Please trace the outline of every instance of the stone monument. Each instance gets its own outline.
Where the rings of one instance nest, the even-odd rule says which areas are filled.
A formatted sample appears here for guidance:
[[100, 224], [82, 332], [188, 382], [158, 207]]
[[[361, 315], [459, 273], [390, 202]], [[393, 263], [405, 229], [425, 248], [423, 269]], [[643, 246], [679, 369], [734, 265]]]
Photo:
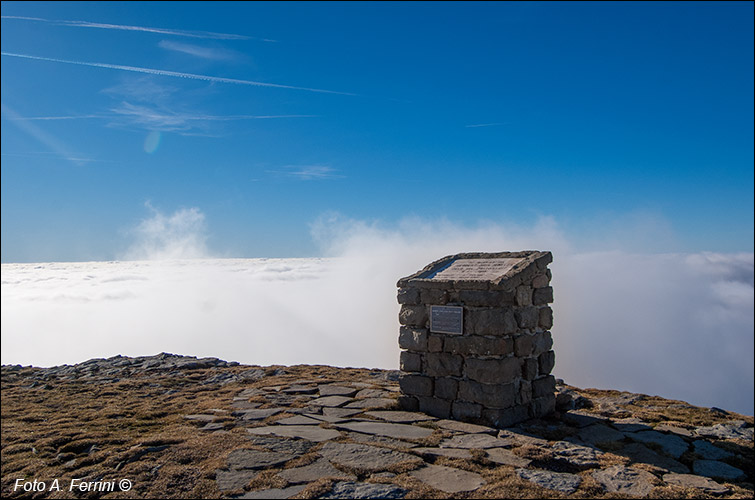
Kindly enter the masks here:
[[399, 322], [400, 370], [400, 405], [407, 410], [424, 412], [434, 416], [499, 427], [506, 427], [527, 419], [541, 417], [555, 411], [555, 378], [550, 374], [555, 362], [551, 335], [553, 290], [550, 286], [551, 272], [547, 267], [552, 260], [551, 252], [523, 251], [494, 253], [466, 253], [448, 256], [430, 264], [420, 271], [398, 281]]

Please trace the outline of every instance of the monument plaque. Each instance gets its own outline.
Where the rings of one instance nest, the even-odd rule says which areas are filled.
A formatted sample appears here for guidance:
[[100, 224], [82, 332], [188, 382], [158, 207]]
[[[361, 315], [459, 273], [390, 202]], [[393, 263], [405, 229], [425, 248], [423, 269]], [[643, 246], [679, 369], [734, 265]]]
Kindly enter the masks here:
[[456, 334], [460, 336], [463, 332], [463, 307], [455, 306], [438, 306], [432, 305], [430, 319], [430, 331], [436, 333]]
[[513, 268], [515, 264], [522, 260], [518, 258], [485, 258], [471, 259], [459, 258], [451, 262], [445, 267], [440, 269], [427, 279], [446, 280], [481, 280], [485, 281], [494, 279], [504, 275], [508, 271]]

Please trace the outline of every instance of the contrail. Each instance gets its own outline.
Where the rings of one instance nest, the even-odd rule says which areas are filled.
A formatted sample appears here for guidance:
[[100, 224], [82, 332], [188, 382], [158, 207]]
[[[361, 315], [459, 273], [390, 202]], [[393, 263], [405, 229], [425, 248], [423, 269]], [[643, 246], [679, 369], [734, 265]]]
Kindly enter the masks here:
[[246, 40], [253, 39], [268, 42], [276, 42], [276, 40], [239, 35], [201, 31], [194, 31], [163, 28], [156, 28], [139, 26], [121, 25], [105, 23], [96, 23], [87, 21], [53, 20], [32, 17], [18, 16], [2, 16], [2, 19], [13, 19], [42, 22], [56, 25], [76, 27], [108, 29], [124, 30], [129, 31], [139, 31], [170, 35], [196, 38], [215, 39], [238, 40]]
[[1, 52], [3, 56], [15, 57], [36, 60], [102, 68], [111, 69], [164, 76], [168, 76], [213, 82], [287, 89], [323, 93], [352, 96], [356, 96], [357, 94], [320, 89], [300, 87], [269, 83], [238, 79], [226, 78], [156, 69], [92, 62], [74, 61], [21, 54]]

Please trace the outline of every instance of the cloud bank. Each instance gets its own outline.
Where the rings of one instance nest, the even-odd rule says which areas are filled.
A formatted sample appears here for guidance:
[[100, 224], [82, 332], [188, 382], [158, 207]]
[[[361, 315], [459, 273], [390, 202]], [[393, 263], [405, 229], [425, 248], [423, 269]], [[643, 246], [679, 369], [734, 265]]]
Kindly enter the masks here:
[[[645, 254], [618, 250], [591, 252], [577, 251], [552, 218], [544, 218], [531, 228], [504, 227], [493, 223], [466, 228], [450, 222], [407, 219], [389, 226], [327, 214], [312, 224], [312, 233], [327, 258], [297, 259], [213, 259], [41, 264], [2, 264], [2, 362], [42, 365], [79, 362], [92, 357], [153, 354], [162, 351], [221, 358], [256, 364], [322, 364], [392, 368], [398, 366], [396, 281], [440, 257], [457, 252], [537, 249], [553, 251], [555, 375], [574, 385], [635, 391], [753, 414], [753, 253]], [[204, 220], [199, 210], [189, 209], [169, 215], [155, 214], [140, 225], [134, 255], [168, 258], [206, 255]]]

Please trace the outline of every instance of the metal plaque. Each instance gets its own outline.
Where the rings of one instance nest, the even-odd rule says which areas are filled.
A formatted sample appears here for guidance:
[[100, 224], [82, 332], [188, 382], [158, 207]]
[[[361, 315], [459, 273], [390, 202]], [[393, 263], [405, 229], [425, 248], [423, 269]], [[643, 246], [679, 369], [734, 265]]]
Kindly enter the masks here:
[[430, 331], [436, 333], [457, 334], [461, 335], [463, 332], [463, 308], [458, 306], [433, 306], [431, 308], [431, 314]]
[[481, 280], [483, 281], [492, 280], [502, 276], [523, 259], [519, 258], [484, 258], [482, 259], [457, 259], [453, 261], [445, 267], [439, 270], [433, 275], [428, 277], [429, 279], [440, 280]]

